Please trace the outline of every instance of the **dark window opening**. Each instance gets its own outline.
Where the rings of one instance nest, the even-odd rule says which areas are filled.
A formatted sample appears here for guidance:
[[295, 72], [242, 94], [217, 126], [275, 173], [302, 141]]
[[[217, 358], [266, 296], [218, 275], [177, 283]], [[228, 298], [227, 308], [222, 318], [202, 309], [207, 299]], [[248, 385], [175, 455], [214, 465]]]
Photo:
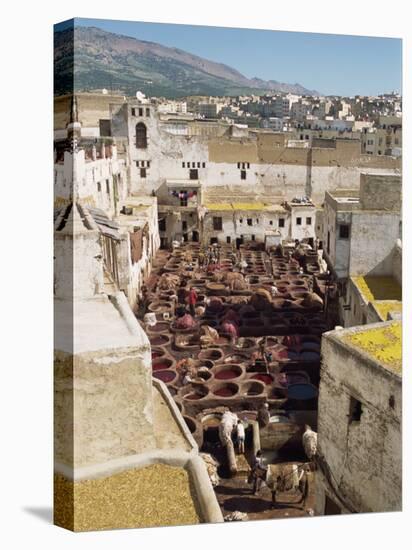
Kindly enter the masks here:
[[195, 168], [196, 167], [196, 163], [194, 162], [192, 162], [192, 168]]
[[159, 231], [163, 231], [162, 232], [166, 231], [166, 218], [163, 218], [158, 221]]
[[252, 234], [251, 236], [251, 240], [254, 241], [255, 241], [255, 235]]
[[185, 168], [185, 162], [182, 162], [182, 168]]
[[147, 130], [145, 124], [139, 122], [136, 126], [136, 147], [140, 149], [144, 149], [147, 148]]
[[252, 226], [252, 219], [247, 219], [247, 224], [248, 226]]
[[230, 244], [231, 242], [231, 237], [229, 236], [227, 236], [226, 239], [227, 244]]
[[213, 229], [216, 231], [221, 231], [222, 229], [222, 217], [213, 217]]
[[250, 163], [247, 163], [247, 167], [249, 170], [250, 166]]
[[302, 225], [302, 219], [301, 217], [297, 217], [296, 220], [296, 225]]
[[205, 166], [205, 162], [202, 163], [202, 168], [205, 168], [206, 164]]
[[109, 179], [106, 179], [106, 190], [107, 194], [110, 194], [110, 190]]
[[348, 239], [350, 231], [349, 230], [350, 226], [347, 224], [340, 224], [339, 227], [339, 238], [344, 239]]
[[246, 180], [246, 170], [241, 170], [241, 180]]
[[279, 226], [280, 228], [284, 228], [285, 226], [285, 219], [283, 218], [279, 218]]
[[111, 123], [110, 119], [100, 119], [99, 122], [99, 126], [100, 136], [111, 136]]
[[238, 162], [237, 164], [237, 168], [240, 169], [241, 167], [241, 163]]
[[139, 108], [138, 111], [140, 117], [143, 116], [143, 108]]
[[239, 220], [239, 223], [243, 224], [241, 223], [243, 223], [243, 219], [241, 217]]
[[136, 116], [136, 113], [135, 108], [131, 108], [131, 114], [132, 116]]
[[187, 231], [187, 221], [182, 221], [182, 230], [183, 232]]
[[395, 405], [395, 399], [394, 395], [391, 395], [389, 398], [389, 407], [392, 409], [394, 409]]
[[97, 182], [97, 188], [98, 192], [101, 192], [101, 183], [99, 182]]
[[193, 180], [197, 180], [198, 178], [198, 170], [196, 169], [190, 169], [189, 176], [190, 179]]
[[150, 165], [150, 161], [146, 161], [146, 165], [149, 169]]
[[273, 225], [273, 220], [270, 220], [269, 223], [269, 225]]
[[146, 168], [141, 168], [140, 171], [140, 177], [142, 178], [146, 178], [147, 172], [146, 173]]
[[197, 168], [200, 168], [201, 167], [201, 163], [199, 161], [197, 164]]
[[216, 237], [211, 237], [210, 239], [210, 243], [211, 245], [219, 243], [218, 242], [218, 238]]
[[306, 225], [311, 225], [312, 223], [312, 219], [311, 217], [307, 217], [306, 220]]
[[349, 412], [349, 422], [351, 423], [356, 422], [360, 422], [362, 413], [362, 403], [352, 396], [350, 399]]
[[150, 115], [150, 109], [148, 108], [146, 108], [146, 116], [149, 117]]

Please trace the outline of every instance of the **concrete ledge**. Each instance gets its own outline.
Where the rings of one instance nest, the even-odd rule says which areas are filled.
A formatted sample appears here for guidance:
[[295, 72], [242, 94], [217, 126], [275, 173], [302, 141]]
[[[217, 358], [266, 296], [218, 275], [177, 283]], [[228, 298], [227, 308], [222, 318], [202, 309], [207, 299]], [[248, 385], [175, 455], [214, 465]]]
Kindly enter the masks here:
[[166, 384], [160, 380], [153, 378], [152, 381], [153, 386], [158, 390], [164, 400], [170, 411], [174, 419], [178, 425], [183, 435], [187, 441], [192, 450], [198, 452], [198, 446], [191, 433], [182, 415], [169, 391]]
[[142, 468], [156, 464], [163, 464], [183, 468], [188, 471], [194, 484], [202, 521], [206, 523], [219, 523], [224, 521], [204, 462], [198, 454], [195, 448], [189, 453], [182, 451], [171, 451], [157, 450], [116, 459], [103, 463], [74, 469], [69, 466], [55, 462], [54, 471], [72, 481], [76, 482], [107, 477], [131, 469]]

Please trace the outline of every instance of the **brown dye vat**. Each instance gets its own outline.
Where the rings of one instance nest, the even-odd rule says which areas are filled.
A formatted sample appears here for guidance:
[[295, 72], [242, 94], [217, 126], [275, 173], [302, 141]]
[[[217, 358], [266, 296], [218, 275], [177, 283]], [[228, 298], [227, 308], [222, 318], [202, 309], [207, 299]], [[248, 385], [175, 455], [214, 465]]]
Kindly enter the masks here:
[[168, 331], [170, 327], [169, 323], [160, 322], [155, 325], [151, 327], [148, 327], [147, 332], [151, 333], [155, 333], [164, 332]]
[[258, 373], [251, 376], [251, 379], [260, 381], [261, 382], [266, 385], [268, 385], [273, 384], [274, 380], [274, 379], [273, 375], [265, 373]]
[[219, 361], [223, 359], [223, 352], [218, 348], [210, 348], [201, 351], [198, 356], [199, 361], [200, 360]]
[[241, 386], [241, 392], [243, 395], [252, 396], [258, 396], [264, 394], [265, 390], [265, 385], [262, 383], [258, 381], [249, 381], [247, 382], [243, 382]]
[[166, 369], [170, 369], [173, 365], [174, 363], [175, 362], [169, 359], [161, 357], [152, 361], [152, 371], [162, 371]]
[[196, 401], [204, 398], [208, 395], [209, 391], [205, 386], [199, 386], [195, 387], [191, 387], [183, 390], [181, 394], [184, 400]]
[[248, 350], [253, 348], [257, 346], [254, 340], [250, 338], [245, 338], [241, 337], [240, 339], [239, 337], [234, 347], [237, 349], [244, 350]]
[[149, 336], [149, 340], [151, 345], [154, 346], [161, 346], [166, 345], [170, 343], [170, 339], [168, 335], [161, 334], [157, 335]]
[[221, 420], [221, 414], [217, 413], [212, 413], [204, 416], [201, 420], [202, 425], [205, 430], [206, 430], [210, 428], [218, 428]]
[[305, 281], [300, 279], [292, 279], [291, 282], [293, 285], [298, 286], [303, 286], [305, 285]]
[[230, 365], [226, 365], [216, 368], [214, 374], [214, 378], [217, 380], [230, 380], [238, 378], [243, 375], [243, 370], [240, 365], [232, 364]]
[[151, 356], [152, 360], [154, 360], [164, 356], [166, 352], [164, 352], [166, 351], [159, 348], [152, 348], [151, 352]]
[[216, 385], [212, 390], [213, 395], [224, 398], [229, 398], [235, 396], [239, 391], [239, 387], [237, 384], [230, 382], [226, 383], [224, 383]]
[[169, 384], [176, 380], [177, 374], [175, 371], [171, 370], [158, 370], [154, 372], [153, 373], [153, 377], [154, 377], [162, 381], [167, 384]]

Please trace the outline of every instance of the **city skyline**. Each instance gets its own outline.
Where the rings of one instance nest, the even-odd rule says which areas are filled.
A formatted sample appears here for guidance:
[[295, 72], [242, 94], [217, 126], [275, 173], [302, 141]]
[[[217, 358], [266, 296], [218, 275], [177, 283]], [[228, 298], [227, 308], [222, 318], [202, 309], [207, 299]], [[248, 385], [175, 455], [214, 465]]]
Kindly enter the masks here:
[[[402, 39], [392, 38], [341, 35], [235, 28], [198, 26], [190, 25], [75, 18], [75, 26], [93, 26], [103, 30], [184, 50], [209, 60], [225, 64], [239, 71], [248, 78], [256, 77], [267, 80], [274, 80], [291, 84], [298, 83], [310, 89], [316, 89], [323, 95], [379, 95], [393, 90], [402, 93]], [[316, 70], [319, 66], [328, 67], [327, 71]], [[63, 29], [65, 24], [56, 25], [56, 30]]]

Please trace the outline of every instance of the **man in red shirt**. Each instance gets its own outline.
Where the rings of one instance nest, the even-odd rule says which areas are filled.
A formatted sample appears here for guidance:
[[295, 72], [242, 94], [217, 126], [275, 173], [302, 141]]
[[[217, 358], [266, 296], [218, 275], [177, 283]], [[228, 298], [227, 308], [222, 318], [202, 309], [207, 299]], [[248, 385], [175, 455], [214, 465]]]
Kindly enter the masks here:
[[198, 296], [194, 288], [192, 287], [189, 292], [188, 297], [188, 301], [190, 312], [193, 317], [195, 316], [195, 306], [198, 299]]

